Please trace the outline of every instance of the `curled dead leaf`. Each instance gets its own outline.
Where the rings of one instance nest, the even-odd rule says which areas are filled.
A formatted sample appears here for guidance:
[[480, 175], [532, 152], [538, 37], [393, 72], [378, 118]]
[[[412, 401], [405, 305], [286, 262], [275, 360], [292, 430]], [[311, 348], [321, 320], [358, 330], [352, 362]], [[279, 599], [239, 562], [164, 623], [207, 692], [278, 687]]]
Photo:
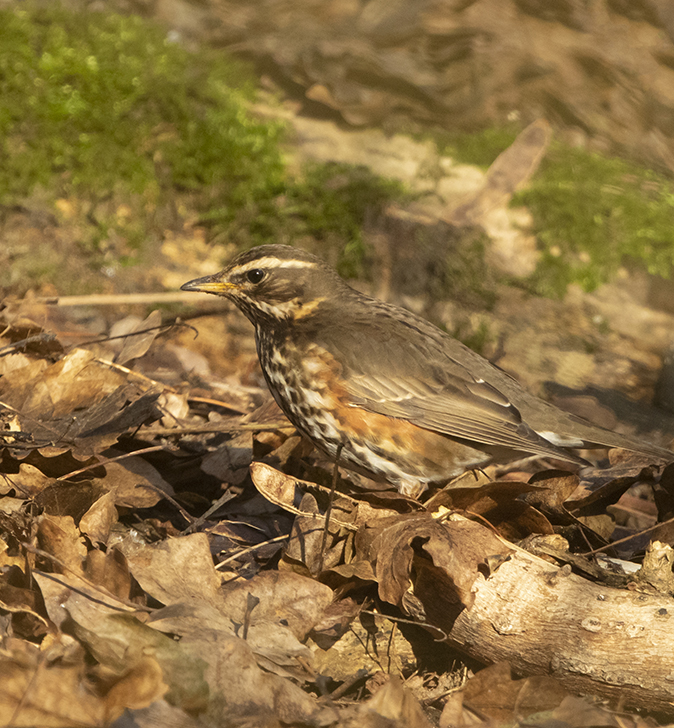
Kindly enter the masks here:
[[82, 534], [88, 536], [92, 543], [97, 544], [106, 544], [112, 527], [117, 521], [117, 511], [115, 507], [115, 494], [109, 491], [96, 500], [96, 501], [80, 519], [79, 528]]
[[370, 547], [369, 558], [374, 566], [381, 599], [401, 607], [405, 596], [411, 588], [416, 594], [418, 586], [425, 595], [421, 602], [434, 601], [433, 612], [438, 604], [453, 605], [458, 601], [469, 609], [474, 598], [471, 588], [478, 574], [478, 567], [486, 568], [487, 558], [507, 550], [502, 541], [482, 526], [467, 521], [440, 523], [427, 514], [414, 514], [390, 519], [389, 524], [380, 528]]

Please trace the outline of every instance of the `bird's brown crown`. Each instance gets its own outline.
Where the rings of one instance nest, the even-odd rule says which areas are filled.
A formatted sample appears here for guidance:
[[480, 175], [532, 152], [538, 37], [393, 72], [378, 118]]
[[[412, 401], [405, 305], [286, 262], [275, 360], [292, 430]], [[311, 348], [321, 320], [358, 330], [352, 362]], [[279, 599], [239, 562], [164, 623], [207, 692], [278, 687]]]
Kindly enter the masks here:
[[282, 245], [263, 245], [239, 254], [222, 272], [192, 281], [182, 286], [183, 290], [206, 292], [224, 296], [232, 300], [254, 324], [278, 321], [296, 320], [309, 315], [325, 302], [339, 296], [348, 294], [351, 290], [328, 265], [319, 258], [302, 250]]

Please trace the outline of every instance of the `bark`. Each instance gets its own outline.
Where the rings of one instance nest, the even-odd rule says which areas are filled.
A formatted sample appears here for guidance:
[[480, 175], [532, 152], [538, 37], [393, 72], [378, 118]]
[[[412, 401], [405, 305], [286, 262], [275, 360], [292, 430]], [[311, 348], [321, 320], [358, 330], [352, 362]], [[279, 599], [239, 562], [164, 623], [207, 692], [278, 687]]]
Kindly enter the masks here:
[[449, 631], [450, 639], [458, 648], [485, 663], [507, 660], [520, 675], [548, 673], [556, 677], [571, 691], [621, 699], [624, 704], [657, 712], [674, 713], [674, 598], [603, 586], [569, 573], [567, 567], [560, 568], [526, 552], [519, 550], [488, 577], [480, 575], [475, 584], [475, 601], [472, 607], [461, 612]]

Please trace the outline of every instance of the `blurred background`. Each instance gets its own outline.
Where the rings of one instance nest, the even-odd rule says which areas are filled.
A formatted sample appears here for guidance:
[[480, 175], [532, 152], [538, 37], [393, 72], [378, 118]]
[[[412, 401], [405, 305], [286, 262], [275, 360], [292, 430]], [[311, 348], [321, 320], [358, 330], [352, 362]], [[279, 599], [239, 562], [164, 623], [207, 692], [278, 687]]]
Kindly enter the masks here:
[[[239, 249], [270, 241], [299, 245], [326, 257], [357, 287], [420, 312], [520, 379], [530, 390], [611, 428], [620, 423], [644, 433], [674, 434], [674, 292], [671, 279], [674, 256], [674, 3], [664, 0], [455, 0], [100, 0], [93, 2], [0, 2], [0, 288], [11, 301], [27, 296], [37, 305], [46, 297], [172, 291], [189, 278], [214, 272]], [[108, 309], [85, 307], [69, 313], [93, 331], [107, 331], [112, 315]], [[170, 316], [185, 311], [178, 299], [162, 308]], [[122, 312], [147, 310], [124, 303]], [[215, 367], [228, 367], [214, 350]]]

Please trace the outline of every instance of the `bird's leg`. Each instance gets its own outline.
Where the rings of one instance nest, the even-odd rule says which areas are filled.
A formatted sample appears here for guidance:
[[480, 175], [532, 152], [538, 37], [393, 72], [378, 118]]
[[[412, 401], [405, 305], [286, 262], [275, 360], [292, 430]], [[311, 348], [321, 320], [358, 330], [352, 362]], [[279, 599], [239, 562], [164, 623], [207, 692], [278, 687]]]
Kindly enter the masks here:
[[319, 562], [318, 575], [322, 572], [323, 568], [324, 556], [327, 543], [328, 530], [332, 507], [334, 500], [334, 496], [337, 484], [339, 480], [339, 460], [343, 446], [341, 443], [337, 448], [333, 472], [333, 477], [329, 497], [328, 505], [325, 514], [324, 528], [322, 537]]

